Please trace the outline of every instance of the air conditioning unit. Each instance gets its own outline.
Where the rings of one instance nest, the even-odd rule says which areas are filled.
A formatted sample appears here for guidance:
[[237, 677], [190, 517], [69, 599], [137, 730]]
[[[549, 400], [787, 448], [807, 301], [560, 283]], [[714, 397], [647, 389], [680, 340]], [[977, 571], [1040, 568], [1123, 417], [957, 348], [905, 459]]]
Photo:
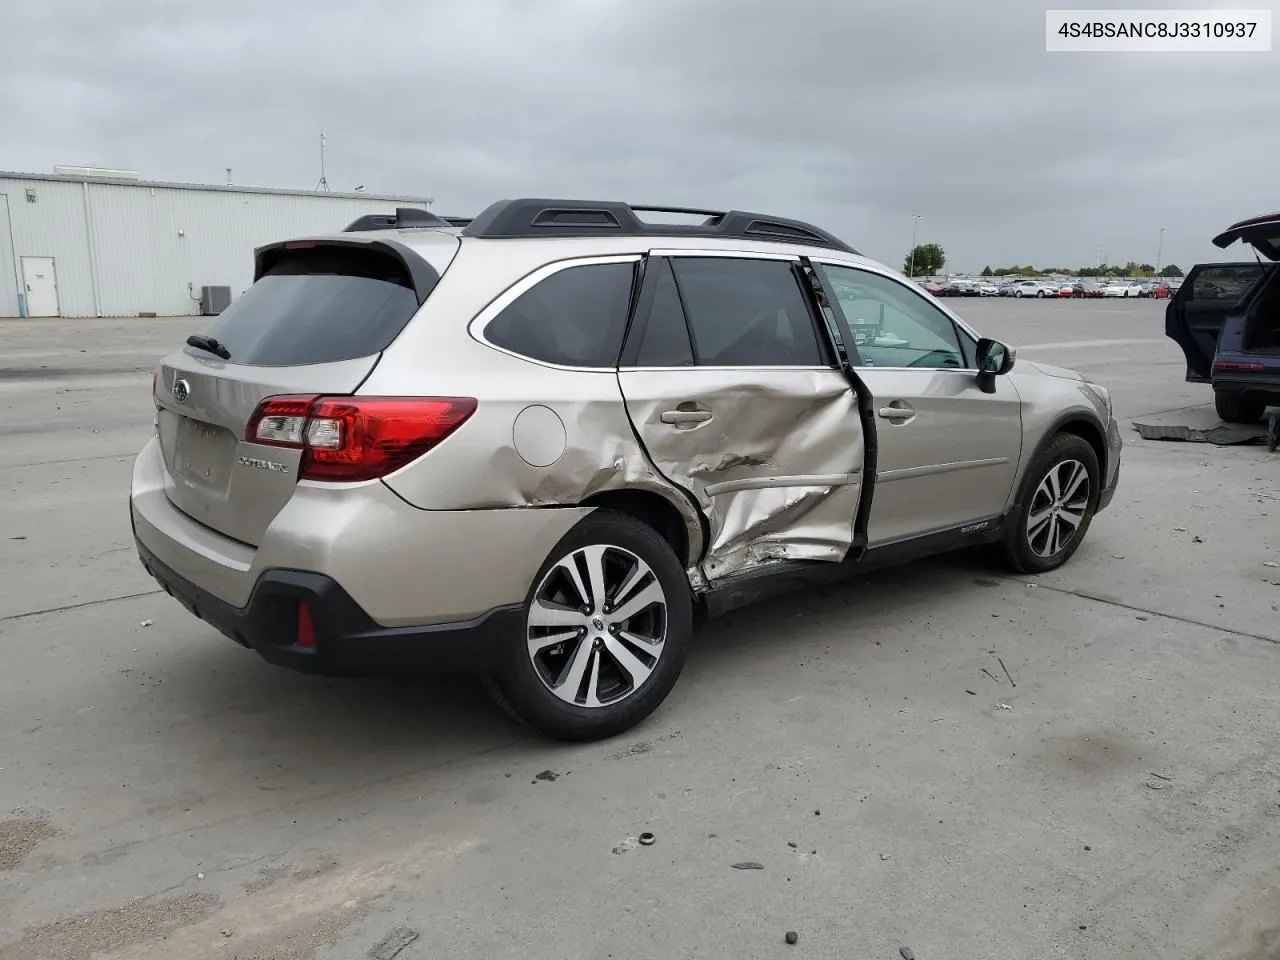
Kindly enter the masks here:
[[202, 286], [201, 291], [200, 304], [201, 316], [217, 316], [231, 304], [231, 290], [229, 286]]

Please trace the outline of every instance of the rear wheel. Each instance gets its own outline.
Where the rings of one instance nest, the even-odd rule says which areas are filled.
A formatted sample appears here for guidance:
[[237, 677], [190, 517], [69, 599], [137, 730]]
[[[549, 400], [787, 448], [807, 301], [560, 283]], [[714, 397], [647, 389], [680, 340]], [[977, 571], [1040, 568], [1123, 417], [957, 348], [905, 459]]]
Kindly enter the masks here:
[[1032, 464], [1026, 475], [1018, 515], [1009, 530], [1002, 545], [1003, 560], [1019, 573], [1042, 573], [1057, 569], [1069, 560], [1085, 537], [1098, 503], [1101, 473], [1096, 453], [1088, 442], [1073, 434], [1063, 433], [1054, 438]]
[[1243, 393], [1215, 392], [1215, 408], [1218, 415], [1224, 422], [1240, 424], [1254, 424], [1261, 420], [1267, 405], [1265, 399], [1258, 399]]
[[506, 639], [500, 653], [502, 672], [484, 681], [493, 698], [513, 716], [542, 733], [559, 740], [590, 741], [618, 734], [641, 722], [665, 700], [680, 674], [692, 635], [692, 599], [686, 575], [672, 548], [657, 532], [629, 515], [600, 509], [583, 520], [561, 540], [541, 568], [527, 597], [523, 631]]

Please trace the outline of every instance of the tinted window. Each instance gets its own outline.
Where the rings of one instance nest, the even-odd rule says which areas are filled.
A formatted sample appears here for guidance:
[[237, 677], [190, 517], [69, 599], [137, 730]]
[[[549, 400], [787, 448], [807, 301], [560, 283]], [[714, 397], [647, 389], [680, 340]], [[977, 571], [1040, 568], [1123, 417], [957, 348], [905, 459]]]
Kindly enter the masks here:
[[570, 267], [554, 273], [521, 295], [493, 319], [485, 329], [486, 338], [495, 345], [532, 359], [563, 365], [589, 367], [613, 367], [616, 363], [628, 314], [634, 269], [634, 263], [605, 263]]
[[388, 347], [420, 307], [403, 266], [391, 257], [362, 251], [318, 251], [289, 255], [277, 263], [214, 320], [206, 332], [227, 347], [232, 362], [254, 365], [279, 366], [332, 362], [374, 355]]
[[704, 257], [678, 257], [672, 261], [687, 316], [698, 362], [703, 365], [732, 366], [795, 365], [824, 365], [814, 326], [791, 265], [783, 261]]
[[909, 286], [870, 272], [839, 266], [824, 266], [851, 329], [862, 364], [868, 366], [933, 368], [966, 367], [966, 359], [958, 333], [950, 319]]
[[1242, 299], [1263, 274], [1263, 266], [1256, 264], [1233, 266], [1209, 267], [1197, 272], [1193, 279], [1189, 295], [1192, 300], [1200, 301], [1205, 300], [1234, 303]]
[[655, 260], [652, 267], [656, 275], [656, 290], [641, 340], [636, 366], [665, 367], [690, 365], [695, 362], [683, 309], [670, 265], [666, 260]]

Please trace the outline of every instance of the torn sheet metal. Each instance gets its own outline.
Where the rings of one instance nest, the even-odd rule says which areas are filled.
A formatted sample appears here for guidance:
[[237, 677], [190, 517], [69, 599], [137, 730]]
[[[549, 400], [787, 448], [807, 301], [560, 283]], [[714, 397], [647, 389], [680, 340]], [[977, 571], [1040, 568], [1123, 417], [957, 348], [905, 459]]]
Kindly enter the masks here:
[[1267, 424], [1225, 424], [1210, 428], [1201, 429], [1183, 425], [1154, 425], [1134, 422], [1133, 426], [1143, 439], [1154, 440], [1207, 443], [1220, 446], [1238, 445], [1269, 442], [1269, 431]]
[[841, 561], [851, 546], [865, 453], [857, 400], [838, 371], [811, 369], [702, 368], [685, 370], [623, 370], [619, 375], [629, 414], [652, 462], [665, 478], [692, 494], [709, 521], [710, 537], [704, 565], [707, 576], [713, 580], [768, 562], [803, 559]]

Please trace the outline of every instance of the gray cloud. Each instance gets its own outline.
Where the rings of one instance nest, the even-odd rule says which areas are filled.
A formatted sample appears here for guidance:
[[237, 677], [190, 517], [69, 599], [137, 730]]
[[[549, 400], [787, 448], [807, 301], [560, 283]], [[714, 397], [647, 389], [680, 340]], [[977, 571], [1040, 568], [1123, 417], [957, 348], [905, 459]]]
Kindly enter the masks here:
[[1207, 239], [1228, 222], [1276, 207], [1273, 164], [1280, 151], [1280, 129], [1274, 122], [1277, 55], [1046, 54], [1043, 7], [1012, 0], [961, 4], [903, 1], [874, 8], [835, 0], [431, 0], [291, 0], [194, 5], [138, 0], [14, 0], [0, 43], [0, 168], [46, 171], [59, 162], [135, 168], [150, 178], [220, 182], [228, 165], [241, 183], [311, 188], [318, 178], [317, 133], [329, 135], [328, 179], [335, 188], [431, 195], [443, 213], [471, 213], [498, 197], [522, 194], [579, 195], [764, 210], [814, 219], [875, 257], [898, 264], [910, 242], [913, 212], [923, 216], [919, 238], [942, 242], [958, 269], [1010, 262], [1091, 263], [1100, 244], [1111, 261], [1154, 260], [1160, 227], [1166, 227], [1164, 262], [1222, 258]]

